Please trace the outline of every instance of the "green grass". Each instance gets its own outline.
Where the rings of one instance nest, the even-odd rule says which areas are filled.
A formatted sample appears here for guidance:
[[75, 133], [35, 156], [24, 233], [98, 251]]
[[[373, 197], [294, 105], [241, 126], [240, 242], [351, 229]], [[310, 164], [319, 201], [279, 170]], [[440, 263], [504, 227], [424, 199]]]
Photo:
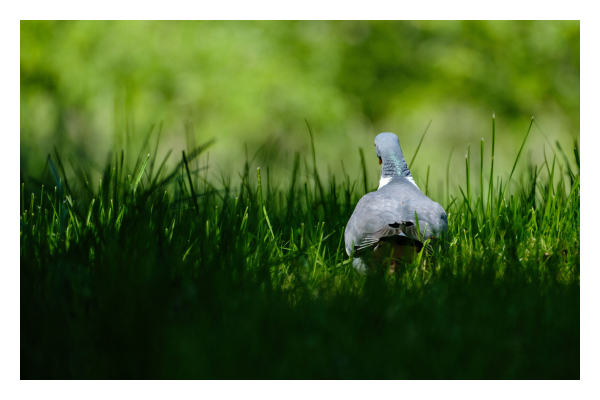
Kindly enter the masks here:
[[[521, 175], [493, 176], [493, 149], [489, 176], [482, 169], [472, 177], [468, 150], [465, 177], [456, 190], [447, 186], [442, 204], [449, 215], [449, 237], [444, 251], [411, 264], [403, 263], [395, 275], [380, 272], [363, 277], [353, 270], [344, 250], [343, 229], [359, 198], [370, 188], [365, 170], [360, 177], [330, 175], [326, 180], [301, 155], [296, 155], [287, 180], [272, 182], [269, 169], [255, 169], [249, 161], [238, 176], [211, 179], [197, 161], [211, 143], [184, 152], [176, 168], [166, 170], [167, 163], [156, 159], [147, 142], [130, 171], [123, 153], [108, 158], [100, 182], [92, 182], [84, 160], [72, 164], [72, 172], [67, 173], [58, 151], [50, 157], [40, 178], [22, 178], [20, 239], [21, 379], [185, 378], [206, 379], [242, 378], [453, 379], [580, 379], [580, 215], [579, 148], [574, 146], [576, 165], [571, 166], [562, 149], [540, 166], [529, 165]], [[441, 171], [449, 184], [450, 171]]]

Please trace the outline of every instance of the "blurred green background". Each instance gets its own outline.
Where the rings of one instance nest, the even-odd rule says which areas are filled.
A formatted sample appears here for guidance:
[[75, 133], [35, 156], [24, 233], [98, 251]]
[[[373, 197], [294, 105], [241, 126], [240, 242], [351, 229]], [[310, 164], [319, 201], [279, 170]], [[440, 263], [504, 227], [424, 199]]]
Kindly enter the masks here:
[[363, 147], [373, 185], [379, 173], [372, 145], [375, 135], [386, 130], [398, 134], [406, 157], [411, 158], [429, 121], [433, 120], [412, 170], [418, 183], [423, 181], [427, 167], [431, 166], [430, 188], [441, 185], [450, 151], [454, 148], [451, 175], [464, 180], [464, 153], [471, 142], [472, 167], [478, 168], [480, 139], [485, 137], [487, 166], [489, 161], [492, 110], [497, 117], [496, 170], [508, 175], [533, 114], [536, 118], [526, 149], [531, 160], [541, 165], [545, 145], [548, 153], [557, 139], [568, 149], [579, 133], [580, 93], [580, 21], [469, 21], [463, 22], [369, 21], [246, 21], [176, 22], [22, 21], [20, 31], [21, 116], [21, 175], [39, 175], [54, 144], [66, 156], [86, 153], [93, 163], [103, 164], [109, 151], [124, 150], [135, 158], [151, 125], [162, 125], [159, 158], [172, 147], [176, 160], [190, 140], [199, 143], [214, 137], [217, 141], [210, 150], [210, 174], [219, 176], [224, 172], [236, 176], [248, 152], [250, 159], [264, 143], [253, 167], [270, 165], [273, 171], [285, 171], [296, 150], [310, 160], [310, 140], [304, 119], [308, 120], [314, 130], [319, 168], [337, 173], [344, 166], [350, 174], [359, 175], [359, 147]]

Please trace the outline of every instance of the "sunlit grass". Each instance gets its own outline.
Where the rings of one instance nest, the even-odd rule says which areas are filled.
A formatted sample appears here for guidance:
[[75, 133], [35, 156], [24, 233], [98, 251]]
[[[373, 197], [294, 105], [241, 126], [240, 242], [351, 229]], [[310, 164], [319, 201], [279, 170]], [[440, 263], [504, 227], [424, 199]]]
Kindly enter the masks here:
[[126, 170], [123, 153], [109, 157], [100, 182], [91, 183], [83, 162], [68, 174], [57, 151], [49, 158], [41, 180], [30, 179], [21, 186], [20, 258], [21, 262], [21, 378], [579, 378], [579, 311], [580, 223], [579, 148], [574, 144], [576, 167], [554, 155], [539, 167], [530, 165], [518, 181], [513, 174], [527, 140], [526, 134], [507, 181], [493, 174], [495, 132], [492, 128], [490, 174], [484, 176], [483, 149], [479, 174], [471, 175], [470, 146], [465, 155], [465, 179], [454, 193], [448, 187], [442, 204], [448, 213], [449, 233], [444, 251], [432, 256], [424, 254], [412, 263], [405, 263], [391, 276], [383, 265], [380, 273], [362, 276], [354, 271], [344, 249], [343, 231], [357, 201], [369, 188], [362, 154], [363, 176], [319, 176], [313, 142], [311, 164], [296, 154], [288, 180], [274, 184], [263, 169], [254, 169], [248, 161], [236, 179], [226, 176], [214, 181], [193, 164], [211, 143], [184, 152], [175, 169], [167, 170], [165, 160], [157, 160], [147, 141], [131, 171]]

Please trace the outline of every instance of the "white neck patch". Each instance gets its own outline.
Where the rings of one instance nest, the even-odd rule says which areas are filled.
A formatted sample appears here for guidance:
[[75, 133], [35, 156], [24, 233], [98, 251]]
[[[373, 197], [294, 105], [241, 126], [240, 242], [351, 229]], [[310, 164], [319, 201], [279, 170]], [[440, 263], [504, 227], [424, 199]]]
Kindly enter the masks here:
[[[389, 177], [385, 178], [381, 177], [379, 183], [379, 185], [378, 190], [387, 184], [392, 180], [392, 177]], [[409, 176], [405, 177], [407, 180], [420, 190], [416, 184], [412, 176]]]
[[410, 182], [416, 187], [420, 190], [416, 184], [413, 178], [411, 177], [413, 176], [407, 176], [406, 179]]
[[384, 186], [390, 182], [392, 178], [391, 177], [385, 178], [381, 177], [380, 180], [378, 189], [382, 188]]

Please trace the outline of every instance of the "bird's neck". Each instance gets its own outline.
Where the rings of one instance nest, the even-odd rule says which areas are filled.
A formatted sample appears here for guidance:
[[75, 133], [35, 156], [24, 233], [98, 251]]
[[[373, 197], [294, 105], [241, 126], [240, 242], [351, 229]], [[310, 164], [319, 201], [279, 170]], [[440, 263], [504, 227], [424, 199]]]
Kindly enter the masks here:
[[382, 161], [381, 178], [383, 179], [392, 178], [398, 176], [410, 177], [411, 174], [404, 158], [401, 152], [393, 154], [382, 157]]
[[403, 156], [401, 151], [397, 151], [399, 152], [393, 154], [382, 157], [382, 165], [379, 189], [381, 188], [391, 181], [395, 177], [404, 176], [407, 180], [418, 188], [412, 177], [409, 169]]

